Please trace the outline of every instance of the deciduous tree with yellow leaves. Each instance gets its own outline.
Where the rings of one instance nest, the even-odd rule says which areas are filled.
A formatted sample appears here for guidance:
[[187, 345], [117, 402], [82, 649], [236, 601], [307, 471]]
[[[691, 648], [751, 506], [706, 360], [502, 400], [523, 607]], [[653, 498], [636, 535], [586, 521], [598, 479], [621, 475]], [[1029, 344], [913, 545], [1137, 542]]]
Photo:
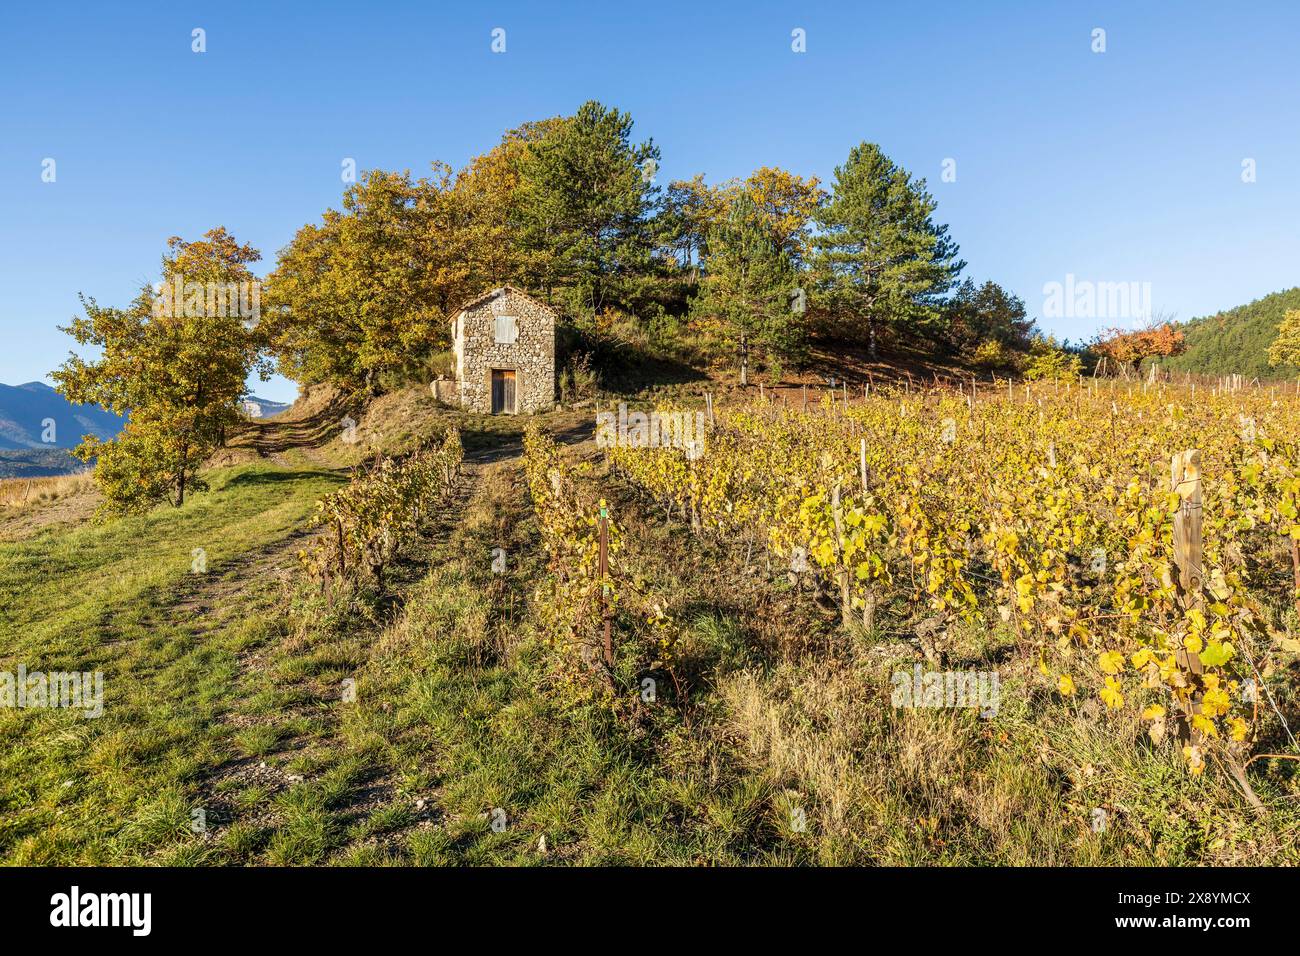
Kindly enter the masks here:
[[260, 358], [260, 293], [248, 265], [261, 257], [256, 249], [239, 243], [221, 226], [194, 243], [171, 237], [158, 287], [145, 286], [127, 309], [100, 307], [93, 298], [82, 297], [85, 313], [63, 329], [79, 343], [100, 349], [100, 357], [90, 360], [74, 354], [53, 375], [60, 392], [72, 403], [93, 403], [130, 417], [119, 437], [106, 441], [88, 435], [74, 453], [83, 459], [96, 461], [95, 477], [105, 498], [103, 513], [123, 513], [144, 510], [166, 499], [181, 506], [187, 492], [203, 486], [197, 470], [224, 439], [227, 428], [239, 419], [238, 403], [251, 370], [269, 371]]

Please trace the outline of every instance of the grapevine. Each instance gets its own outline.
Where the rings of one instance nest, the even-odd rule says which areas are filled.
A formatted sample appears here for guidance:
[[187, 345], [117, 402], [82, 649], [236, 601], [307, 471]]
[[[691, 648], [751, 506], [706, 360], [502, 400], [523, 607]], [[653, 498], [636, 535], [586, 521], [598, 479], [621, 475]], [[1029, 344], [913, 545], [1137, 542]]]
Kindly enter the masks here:
[[[1261, 595], [1272, 594], [1294, 604], [1300, 573], [1300, 446], [1294, 439], [1298, 405], [1254, 392], [1194, 396], [1187, 388], [1163, 386], [1125, 392], [1093, 382], [970, 398], [949, 393], [873, 395], [851, 403], [829, 399], [803, 412], [762, 401], [720, 410], [700, 454], [666, 444], [615, 445], [607, 453], [615, 470], [668, 512], [689, 515], [695, 530], [750, 549], [757, 544], [838, 600], [845, 625], [876, 629], [879, 609], [947, 624], [961, 620], [1005, 625], [1053, 692], [1065, 699], [1090, 690], [1106, 710], [1139, 705], [1155, 741], [1174, 730], [1190, 771], [1200, 773], [1211, 754], [1240, 765], [1258, 733], [1258, 693], [1282, 639]], [[1173, 542], [1176, 515], [1190, 505], [1170, 480], [1171, 452], [1197, 448], [1204, 478], [1204, 549], [1194, 594], [1179, 585]]]
[[299, 561], [307, 575], [326, 589], [331, 581], [344, 582], [368, 576], [382, 585], [384, 568], [417, 533], [423, 519], [452, 493], [464, 454], [458, 430], [449, 429], [439, 444], [421, 447], [404, 459], [382, 456], [358, 468], [347, 485], [318, 500], [310, 523], [323, 529], [306, 548], [298, 552]]

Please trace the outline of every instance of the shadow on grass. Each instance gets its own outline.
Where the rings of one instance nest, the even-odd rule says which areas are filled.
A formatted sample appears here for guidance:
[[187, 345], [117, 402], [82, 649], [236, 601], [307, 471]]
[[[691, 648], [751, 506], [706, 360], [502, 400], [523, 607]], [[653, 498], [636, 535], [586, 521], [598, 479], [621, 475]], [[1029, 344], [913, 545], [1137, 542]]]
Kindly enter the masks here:
[[291, 484], [328, 477], [329, 473], [322, 470], [272, 470], [247, 471], [233, 476], [221, 485], [214, 484], [212, 490], [217, 492], [233, 488]]

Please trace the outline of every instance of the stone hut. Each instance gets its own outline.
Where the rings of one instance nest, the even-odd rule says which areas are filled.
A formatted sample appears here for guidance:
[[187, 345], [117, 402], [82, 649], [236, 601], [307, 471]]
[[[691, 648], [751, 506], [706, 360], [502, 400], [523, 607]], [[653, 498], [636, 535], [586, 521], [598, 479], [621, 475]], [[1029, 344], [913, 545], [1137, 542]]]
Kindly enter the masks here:
[[549, 307], [509, 285], [482, 294], [466, 303], [453, 316], [451, 329], [455, 366], [457, 401], [465, 410], [495, 414], [541, 411], [553, 407], [556, 394], [555, 347], [556, 313]]

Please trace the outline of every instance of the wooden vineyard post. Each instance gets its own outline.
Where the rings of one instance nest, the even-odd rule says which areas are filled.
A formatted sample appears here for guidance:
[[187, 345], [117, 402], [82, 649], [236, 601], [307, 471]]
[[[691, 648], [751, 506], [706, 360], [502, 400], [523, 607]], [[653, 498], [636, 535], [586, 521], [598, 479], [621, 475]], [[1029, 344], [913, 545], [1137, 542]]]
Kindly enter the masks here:
[[337, 530], [337, 541], [339, 553], [339, 575], [342, 579], [346, 574], [346, 562], [345, 545], [344, 526], [342, 518], [336, 518]]
[[[1181, 499], [1173, 523], [1174, 560], [1177, 568], [1179, 600], [1185, 611], [1203, 606], [1203, 510], [1199, 450], [1191, 449], [1173, 454], [1171, 462], [1171, 488]], [[1225, 765], [1243, 795], [1258, 814], [1267, 812], [1250, 784], [1239, 756], [1230, 749], [1224, 749], [1223, 756]], [[1179, 721], [1179, 738], [1201, 746], [1205, 735], [1191, 726], [1191, 718], [1200, 711], [1202, 694], [1197, 691]], [[1174, 651], [1177, 664], [1199, 684], [1205, 670], [1200, 655], [1179, 647]]]
[[835, 550], [838, 568], [837, 576], [838, 580], [842, 622], [847, 627], [851, 620], [852, 613], [850, 583], [850, 572], [843, 559], [844, 527], [841, 500], [841, 485], [837, 480], [832, 491], [832, 515], [836, 533]]
[[1294, 600], [1298, 610], [1300, 610], [1300, 542], [1293, 537], [1290, 542], [1290, 546], [1293, 569], [1293, 581], [1295, 592], [1295, 596]]
[[[864, 497], [868, 489], [866, 456], [867, 450], [867, 443], [865, 437], [860, 440], [860, 476], [862, 492]], [[1300, 581], [1300, 571], [1298, 571], [1298, 581]]]
[[1175, 561], [1179, 575], [1178, 588], [1184, 607], [1189, 609], [1200, 604], [1203, 578], [1202, 559], [1202, 498], [1199, 451], [1193, 449], [1174, 454], [1171, 463], [1171, 489], [1180, 495], [1181, 501], [1174, 518], [1173, 540]]
[[[1193, 449], [1175, 453], [1171, 460], [1171, 490], [1181, 497], [1173, 522], [1173, 547], [1177, 578], [1178, 601], [1184, 612], [1198, 608], [1202, 602], [1202, 526], [1203, 522], [1199, 451]], [[1201, 692], [1196, 692], [1178, 721], [1178, 736], [1180, 740], [1200, 745], [1202, 735], [1191, 726], [1191, 718], [1200, 708]], [[1189, 653], [1182, 645], [1175, 648], [1175, 659], [1179, 668], [1198, 682], [1204, 670], [1199, 654]]]
[[607, 598], [609, 586], [607, 582], [608, 570], [608, 517], [607, 508], [602, 506], [600, 510], [599, 523], [599, 553], [598, 562], [601, 585], [601, 606], [603, 625], [603, 645], [605, 662], [612, 675], [614, 660], [611, 626], [611, 615]]

